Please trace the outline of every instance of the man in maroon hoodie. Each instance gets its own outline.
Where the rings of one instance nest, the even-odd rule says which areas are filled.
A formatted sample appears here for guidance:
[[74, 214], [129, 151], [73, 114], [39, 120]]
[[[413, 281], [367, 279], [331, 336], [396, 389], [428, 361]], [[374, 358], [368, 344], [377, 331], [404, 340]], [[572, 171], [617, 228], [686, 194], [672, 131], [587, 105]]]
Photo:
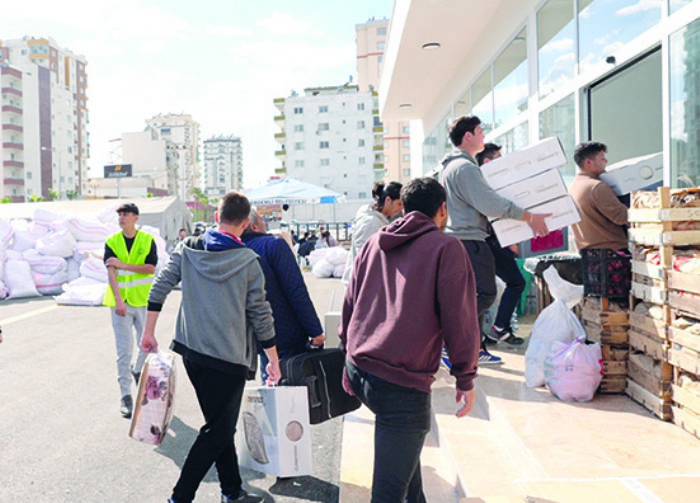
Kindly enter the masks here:
[[343, 305], [340, 339], [347, 356], [345, 387], [375, 413], [375, 455], [371, 502], [424, 502], [420, 463], [420, 455], [425, 437], [430, 428], [430, 388], [439, 367], [443, 345], [447, 346], [452, 364], [451, 373], [456, 379], [457, 402], [463, 402], [457, 413], [458, 417], [466, 416], [472, 408], [475, 397], [473, 381], [476, 375], [480, 340], [474, 275], [465, 250], [459, 240], [443, 233], [447, 220], [446, 195], [442, 186], [432, 178], [415, 179], [402, 188], [401, 197], [406, 215], [372, 236], [363, 247], [356, 258]]

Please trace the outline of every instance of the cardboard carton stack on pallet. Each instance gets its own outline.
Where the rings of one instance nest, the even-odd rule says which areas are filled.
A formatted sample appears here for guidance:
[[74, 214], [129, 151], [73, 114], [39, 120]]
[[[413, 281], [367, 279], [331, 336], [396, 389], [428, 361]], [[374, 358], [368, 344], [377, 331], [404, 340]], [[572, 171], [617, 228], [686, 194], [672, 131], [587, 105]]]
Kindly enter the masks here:
[[660, 189], [656, 192], [639, 191], [633, 194], [629, 215], [631, 226], [629, 234], [634, 258], [632, 265], [633, 279], [630, 300], [630, 323], [629, 342], [635, 356], [629, 357], [627, 394], [663, 419], [671, 419], [691, 433], [700, 435], [700, 334], [700, 239], [700, 195], [695, 191]]
[[606, 249], [585, 249], [581, 251], [584, 294], [582, 317], [588, 340], [600, 343], [602, 351], [604, 375], [599, 389], [600, 393], [624, 393], [626, 382], [626, 366], [629, 352], [628, 343], [628, 322], [627, 302], [629, 293], [630, 263], [629, 258], [626, 254]]

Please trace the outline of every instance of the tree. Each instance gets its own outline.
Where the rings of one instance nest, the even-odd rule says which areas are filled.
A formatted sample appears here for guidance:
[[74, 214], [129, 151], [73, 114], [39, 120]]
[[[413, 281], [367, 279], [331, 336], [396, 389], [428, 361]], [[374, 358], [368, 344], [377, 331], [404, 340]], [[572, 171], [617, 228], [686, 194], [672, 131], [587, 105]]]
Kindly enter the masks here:
[[58, 190], [52, 187], [48, 189], [49, 197], [50, 200], [57, 200], [60, 198], [60, 194]]
[[36, 195], [38, 194], [32, 194], [28, 202], [40, 202], [44, 201], [44, 198], [41, 196]]
[[4, 204], [11, 203], [12, 201], [11, 197], [7, 196], [5, 197], [3, 197], [1, 201], [0, 199], [0, 203]]
[[192, 196], [194, 200], [198, 202], [204, 206], [206, 206], [210, 203], [208, 198], [201, 189], [197, 187], [194, 187], [190, 189], [190, 193]]
[[69, 200], [74, 200], [78, 198], [79, 196], [79, 192], [76, 190], [67, 190], [66, 193], [66, 198]]

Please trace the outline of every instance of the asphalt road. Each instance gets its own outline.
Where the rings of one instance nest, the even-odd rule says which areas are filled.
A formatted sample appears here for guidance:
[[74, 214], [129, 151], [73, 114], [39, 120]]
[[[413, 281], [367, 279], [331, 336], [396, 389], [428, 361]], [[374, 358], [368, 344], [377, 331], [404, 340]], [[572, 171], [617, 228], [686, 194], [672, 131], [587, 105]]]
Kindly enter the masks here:
[[[166, 440], [158, 447], [138, 442], [128, 437], [129, 421], [119, 415], [119, 391], [116, 379], [116, 357], [108, 308], [59, 306], [50, 297], [0, 301], [0, 319], [5, 339], [0, 346], [0, 503], [21, 502], [164, 502], [170, 494], [188, 450], [203, 422], [194, 394], [178, 355], [177, 360], [177, 383], [173, 417]], [[342, 419], [336, 419], [312, 428], [313, 448], [313, 475], [285, 480], [244, 468], [242, 473], [247, 489], [265, 493], [267, 502], [338, 502]], [[338, 280], [319, 280], [306, 273], [307, 280], [319, 314], [325, 313], [336, 294]], [[157, 330], [158, 342], [165, 348], [171, 339], [180, 293], [174, 290], [164, 307]], [[216, 472], [212, 469], [205, 478], [197, 494], [196, 502], [219, 502], [219, 490]]]

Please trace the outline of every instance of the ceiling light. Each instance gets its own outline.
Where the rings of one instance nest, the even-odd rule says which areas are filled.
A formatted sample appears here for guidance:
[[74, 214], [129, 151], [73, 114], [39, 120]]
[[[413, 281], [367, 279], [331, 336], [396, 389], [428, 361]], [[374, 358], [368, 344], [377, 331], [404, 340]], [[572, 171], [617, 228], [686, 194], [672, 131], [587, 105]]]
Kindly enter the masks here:
[[431, 43], [426, 43], [422, 45], [422, 49], [429, 51], [432, 50], [436, 50], [440, 48], [441, 44], [437, 42], [429, 42]]
[[401, 109], [408, 109], [412, 108], [412, 104], [408, 103], [402, 103], [404, 104], [400, 104], [399, 107]]

